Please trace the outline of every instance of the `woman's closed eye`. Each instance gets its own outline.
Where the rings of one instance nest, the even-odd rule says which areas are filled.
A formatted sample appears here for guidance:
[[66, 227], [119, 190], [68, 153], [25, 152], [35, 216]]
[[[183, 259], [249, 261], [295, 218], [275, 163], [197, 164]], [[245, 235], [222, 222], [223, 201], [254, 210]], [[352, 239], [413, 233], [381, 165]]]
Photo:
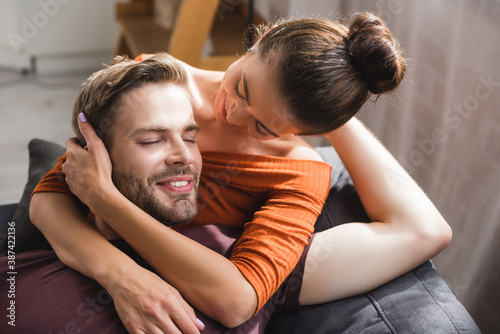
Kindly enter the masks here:
[[240, 81], [238, 81], [240, 80], [236, 81], [234, 88], [234, 92], [235, 94], [239, 99], [246, 100], [245, 97], [242, 96], [239, 91], [239, 85]]
[[264, 137], [268, 135], [266, 132], [262, 131], [260, 124], [258, 121], [255, 121], [254, 123], [254, 127], [256, 132], [259, 136]]

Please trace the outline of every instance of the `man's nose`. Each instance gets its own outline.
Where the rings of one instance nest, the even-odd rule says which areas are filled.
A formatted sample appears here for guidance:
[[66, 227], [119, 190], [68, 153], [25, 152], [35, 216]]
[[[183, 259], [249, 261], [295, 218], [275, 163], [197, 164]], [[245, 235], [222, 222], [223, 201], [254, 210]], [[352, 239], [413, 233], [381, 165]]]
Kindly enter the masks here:
[[194, 159], [193, 155], [190, 149], [182, 138], [176, 138], [174, 141], [173, 139], [170, 146], [169, 144], [168, 152], [166, 152], [165, 163], [168, 165], [175, 165], [173, 164], [182, 165], [188, 165], [192, 163]]

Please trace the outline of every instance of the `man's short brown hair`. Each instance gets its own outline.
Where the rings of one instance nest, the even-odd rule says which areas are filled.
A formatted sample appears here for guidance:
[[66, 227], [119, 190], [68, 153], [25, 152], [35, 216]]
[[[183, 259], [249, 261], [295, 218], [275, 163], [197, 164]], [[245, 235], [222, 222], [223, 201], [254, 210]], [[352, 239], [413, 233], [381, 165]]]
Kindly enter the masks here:
[[176, 85], [187, 86], [187, 75], [181, 64], [173, 57], [165, 53], [158, 53], [143, 61], [135, 61], [118, 55], [110, 65], [91, 75], [86, 81], [76, 100], [73, 110], [72, 127], [80, 143], [85, 146], [85, 141], [78, 127], [77, 117], [82, 111], [86, 116], [88, 121], [94, 128], [97, 134], [109, 149], [110, 139], [116, 120], [119, 115], [121, 98], [126, 93], [134, 89], [142, 87], [148, 84], [169, 82]]

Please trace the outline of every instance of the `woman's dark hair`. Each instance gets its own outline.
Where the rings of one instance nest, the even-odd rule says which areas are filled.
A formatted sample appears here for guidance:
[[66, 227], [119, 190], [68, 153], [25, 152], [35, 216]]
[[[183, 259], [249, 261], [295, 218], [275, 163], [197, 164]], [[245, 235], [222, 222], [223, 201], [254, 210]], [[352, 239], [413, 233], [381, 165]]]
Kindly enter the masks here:
[[298, 127], [302, 130], [301, 134], [311, 135], [327, 133], [341, 126], [356, 114], [372, 93], [376, 95], [392, 91], [399, 85], [406, 71], [406, 61], [402, 55], [397, 42], [382, 19], [370, 13], [360, 13], [355, 16], [349, 27], [337, 22], [318, 19], [305, 19], [279, 22], [260, 29], [256, 44], [248, 51], [255, 53], [265, 62], [270, 65], [275, 74], [276, 82], [281, 93], [291, 106]]

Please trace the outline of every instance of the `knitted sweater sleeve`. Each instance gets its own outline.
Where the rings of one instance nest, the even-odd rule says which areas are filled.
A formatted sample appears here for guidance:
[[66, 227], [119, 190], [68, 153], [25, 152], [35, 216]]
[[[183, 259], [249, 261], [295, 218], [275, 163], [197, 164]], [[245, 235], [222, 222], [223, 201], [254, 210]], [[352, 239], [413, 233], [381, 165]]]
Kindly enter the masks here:
[[65, 180], [65, 175], [62, 170], [62, 166], [66, 160], [66, 153], [62, 157], [57, 158], [57, 163], [42, 179], [35, 188], [32, 195], [39, 192], [57, 192], [65, 194], [72, 197], [76, 200], [77, 198], [70, 190], [68, 185]]
[[230, 259], [238, 268], [254, 288], [258, 296], [257, 313], [275, 292], [295, 267], [314, 229], [314, 225], [321, 212], [329, 191], [331, 167], [326, 164], [313, 161], [307, 161], [283, 159], [282, 164], [277, 167], [275, 162], [263, 172], [255, 174], [255, 178], [245, 173], [233, 177], [245, 177], [245, 182], [253, 182], [252, 187], [267, 189], [265, 204], [254, 215], [252, 220], [244, 225], [244, 232], [235, 245]]

